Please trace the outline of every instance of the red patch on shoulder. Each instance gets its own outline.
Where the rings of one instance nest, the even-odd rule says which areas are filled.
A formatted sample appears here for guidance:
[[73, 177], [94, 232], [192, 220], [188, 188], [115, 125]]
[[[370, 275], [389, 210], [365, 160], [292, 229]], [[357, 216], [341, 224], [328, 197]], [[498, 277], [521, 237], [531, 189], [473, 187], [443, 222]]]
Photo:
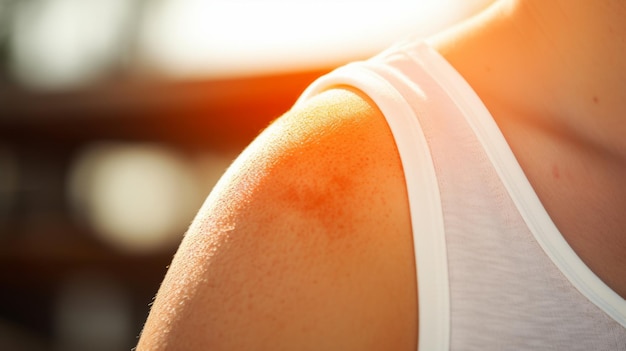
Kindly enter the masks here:
[[297, 181], [292, 184], [284, 184], [281, 190], [281, 200], [292, 210], [300, 211], [308, 220], [312, 220], [321, 225], [324, 229], [330, 239], [337, 239], [342, 237], [349, 232], [348, 224], [351, 220], [344, 207], [346, 206], [346, 197], [351, 197], [350, 190], [352, 189], [354, 181], [348, 177], [332, 174], [333, 175], [322, 176], [319, 182], [311, 184], [303, 183]]
[[555, 179], [559, 179], [560, 177], [560, 173], [559, 169], [557, 165], [553, 165], [552, 170], [552, 174]]

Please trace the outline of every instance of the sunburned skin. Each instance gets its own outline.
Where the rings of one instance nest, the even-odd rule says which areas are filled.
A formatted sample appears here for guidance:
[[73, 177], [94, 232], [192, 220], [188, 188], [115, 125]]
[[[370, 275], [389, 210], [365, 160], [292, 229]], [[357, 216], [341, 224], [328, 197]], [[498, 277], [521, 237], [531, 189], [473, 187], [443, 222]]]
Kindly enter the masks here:
[[384, 119], [371, 102], [348, 90], [335, 89], [311, 100], [303, 110], [292, 111], [272, 124], [239, 158], [220, 181], [193, 223], [175, 258], [155, 302], [138, 350], [168, 350], [167, 343], [174, 349], [257, 350], [295, 349], [302, 350], [415, 350], [417, 342], [417, 298], [411, 230], [402, 168], [389, 130]]
[[[288, 134], [289, 138], [282, 138], [284, 142], [267, 151], [270, 155], [265, 159], [273, 159], [272, 163], [267, 163], [265, 168], [268, 175], [281, 172], [292, 174], [283, 183], [268, 185], [281, 203], [275, 205], [304, 214], [308, 220], [314, 221], [322, 225], [329, 239], [340, 239], [343, 234], [354, 232], [355, 228], [348, 227], [361, 224], [363, 219], [351, 217], [345, 210], [354, 199], [354, 193], [357, 181], [363, 182], [371, 172], [379, 172], [372, 167], [380, 167], [379, 163], [386, 158], [381, 156], [381, 151], [367, 143], [368, 136], [362, 132], [374, 128], [364, 128], [364, 124], [371, 123], [365, 118], [358, 118], [359, 114], [366, 115], [365, 106], [340, 106], [346, 111], [329, 111], [327, 106], [320, 106], [318, 111], [314, 106], [310, 116], [300, 116], [296, 119], [288, 119], [281, 121], [270, 127], [269, 134]], [[368, 191], [373, 199], [380, 198], [377, 194], [381, 189], [375, 184], [368, 184]], [[361, 150], [355, 158], [354, 146], [358, 144]], [[313, 124], [324, 124], [324, 128], [316, 128]], [[310, 130], [318, 130], [317, 134], [311, 136]], [[351, 118], [339, 119], [334, 116], [347, 116]], [[348, 163], [345, 155], [353, 155]], [[267, 196], [262, 192], [258, 192], [256, 196]], [[342, 133], [338, 138], [336, 133]]]
[[[416, 350], [418, 337], [418, 301], [411, 224], [404, 176], [394, 141], [383, 116], [368, 98], [353, 90], [339, 88], [324, 92], [278, 119], [238, 158], [216, 187], [188, 231], [160, 289], [138, 345], [138, 350]], [[428, 41], [469, 84], [487, 107], [546, 211], [571, 248], [592, 271], [622, 298], [626, 298], [626, 215], [626, 141], [626, 59], [626, 1], [502, 0], [474, 17]], [[464, 332], [454, 325], [451, 334]]]

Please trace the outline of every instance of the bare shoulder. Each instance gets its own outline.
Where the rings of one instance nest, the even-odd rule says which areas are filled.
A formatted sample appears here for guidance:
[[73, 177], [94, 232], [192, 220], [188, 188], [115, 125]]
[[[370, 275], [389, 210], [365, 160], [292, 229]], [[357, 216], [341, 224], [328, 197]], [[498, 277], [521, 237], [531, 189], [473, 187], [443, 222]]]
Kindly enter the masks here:
[[255, 140], [229, 169], [203, 206], [180, 247], [157, 296], [140, 341], [139, 349], [232, 350], [296, 349], [301, 350], [387, 350], [416, 349], [417, 303], [410, 221], [403, 175], [396, 148], [384, 118], [372, 103], [358, 93], [345, 89], [334, 89], [322, 94], [277, 120]]

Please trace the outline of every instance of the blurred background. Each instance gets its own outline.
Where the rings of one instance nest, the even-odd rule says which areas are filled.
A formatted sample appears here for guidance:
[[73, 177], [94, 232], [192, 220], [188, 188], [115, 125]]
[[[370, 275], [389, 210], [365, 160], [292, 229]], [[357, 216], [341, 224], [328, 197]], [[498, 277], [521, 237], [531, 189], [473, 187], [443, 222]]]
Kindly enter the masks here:
[[0, 350], [130, 350], [135, 344], [152, 299], [179, 242], [199, 206], [231, 161], [268, 123], [289, 108], [304, 88], [315, 78], [348, 61], [363, 59], [408, 36], [427, 36], [485, 7], [491, 0], [342, 0], [0, 0]]

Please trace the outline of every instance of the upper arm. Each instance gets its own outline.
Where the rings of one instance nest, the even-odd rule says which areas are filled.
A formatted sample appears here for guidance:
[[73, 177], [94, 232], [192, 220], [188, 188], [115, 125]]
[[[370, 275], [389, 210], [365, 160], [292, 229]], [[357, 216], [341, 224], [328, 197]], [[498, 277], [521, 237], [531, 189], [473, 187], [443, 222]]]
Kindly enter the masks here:
[[391, 135], [383, 118], [372, 103], [355, 92], [338, 89], [321, 94], [301, 109], [287, 113], [260, 135], [235, 162], [220, 181], [193, 222], [175, 257], [157, 296], [138, 346], [153, 349], [203, 349], [220, 350], [309, 349], [340, 350], [395, 349], [404, 346], [415, 349], [417, 326], [416, 290], [410, 224], [403, 174]]

